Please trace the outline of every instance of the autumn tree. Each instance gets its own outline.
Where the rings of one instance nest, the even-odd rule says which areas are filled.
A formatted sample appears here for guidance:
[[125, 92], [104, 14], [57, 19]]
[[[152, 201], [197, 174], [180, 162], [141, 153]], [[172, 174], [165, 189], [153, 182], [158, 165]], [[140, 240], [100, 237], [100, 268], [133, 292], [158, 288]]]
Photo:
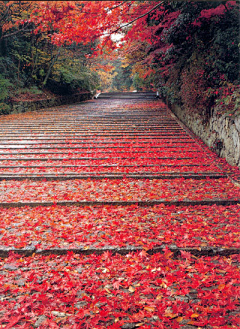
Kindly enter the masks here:
[[[1, 15], [0, 20], [1, 53], [4, 58], [9, 50], [17, 47], [15, 54], [11, 53], [11, 58], [18, 72], [46, 86], [48, 82], [56, 80], [55, 85], [59, 85], [63, 82], [68, 84], [68, 90], [72, 90], [71, 85], [76, 85], [77, 77], [80, 73], [76, 75], [77, 65], [72, 65], [69, 60], [63, 57], [72, 58], [66, 54], [74, 49], [82, 50], [85, 54], [81, 58], [82, 71], [90, 72], [92, 56], [111, 56], [116, 49], [122, 48], [121, 57], [126, 59], [132, 70], [131, 74], [137, 86], [156, 88], [171, 102], [178, 102], [190, 110], [195, 108], [200, 112], [206, 114], [204, 109], [212, 107], [220, 93], [223, 98], [230, 92], [236, 92], [236, 87], [239, 83], [238, 37], [239, 25], [239, 5], [235, 1], [221, 2], [152, 1], [32, 1], [1, 1], [0, 6]], [[30, 48], [11, 45], [12, 40], [21, 36], [21, 42], [26, 41]], [[121, 33], [123, 37], [121, 42], [115, 42], [111, 36], [117, 33]], [[86, 74], [82, 76], [82, 84], [90, 74]], [[104, 76], [106, 72], [99, 69], [100, 75]], [[92, 75], [90, 80], [94, 83], [95, 79]], [[232, 97], [236, 102], [238, 96]], [[61, 60], [63, 64], [63, 68], [59, 64]]]
[[41, 3], [34, 1], [0, 1], [0, 83], [1, 89], [0, 93], [1, 113], [7, 113], [10, 109], [8, 104], [12, 97], [16, 98], [18, 94], [24, 93], [31, 94], [38, 94], [42, 93], [42, 89], [50, 89], [52, 92], [61, 94], [72, 93], [82, 90], [94, 90], [98, 84], [98, 78], [96, 73], [91, 70], [87, 56], [92, 55], [94, 44], [90, 42], [85, 45], [78, 43], [64, 43], [59, 46], [53, 43], [52, 37], [55, 32], [52, 22], [48, 22], [48, 28], [46, 31], [39, 29], [40, 25], [32, 20], [31, 17], [37, 10], [41, 8]]

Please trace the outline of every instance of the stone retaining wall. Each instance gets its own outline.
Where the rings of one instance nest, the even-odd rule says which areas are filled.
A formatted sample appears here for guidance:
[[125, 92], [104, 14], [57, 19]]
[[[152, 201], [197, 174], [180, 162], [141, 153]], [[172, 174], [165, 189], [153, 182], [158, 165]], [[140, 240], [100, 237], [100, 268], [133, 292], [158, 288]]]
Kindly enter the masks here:
[[202, 139], [204, 143], [208, 146], [220, 156], [226, 159], [228, 163], [235, 166], [236, 165], [240, 167], [240, 112], [236, 115], [222, 114], [218, 114], [216, 110], [213, 111], [212, 117], [208, 123], [204, 123], [203, 119], [200, 115], [192, 113], [190, 114], [185, 110], [177, 105], [173, 104], [174, 105], [168, 104], [169, 107], [178, 118], [196, 135]]
[[88, 100], [92, 98], [92, 94], [89, 92], [86, 93], [76, 94], [69, 96], [57, 96], [53, 98], [34, 101], [23, 101], [17, 102], [12, 104], [12, 113], [19, 113], [38, 110], [44, 108], [52, 107], [61, 105], [70, 104], [83, 101]]

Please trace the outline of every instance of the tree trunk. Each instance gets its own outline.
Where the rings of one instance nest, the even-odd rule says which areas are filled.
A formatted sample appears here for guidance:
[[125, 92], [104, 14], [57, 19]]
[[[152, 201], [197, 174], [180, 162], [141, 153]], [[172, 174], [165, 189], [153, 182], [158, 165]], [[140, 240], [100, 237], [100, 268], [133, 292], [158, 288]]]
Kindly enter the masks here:
[[47, 82], [53, 67], [58, 58], [59, 57], [62, 46], [61, 46], [58, 51], [56, 55], [53, 59], [50, 65], [47, 73], [45, 78], [43, 82], [43, 86], [45, 86]]

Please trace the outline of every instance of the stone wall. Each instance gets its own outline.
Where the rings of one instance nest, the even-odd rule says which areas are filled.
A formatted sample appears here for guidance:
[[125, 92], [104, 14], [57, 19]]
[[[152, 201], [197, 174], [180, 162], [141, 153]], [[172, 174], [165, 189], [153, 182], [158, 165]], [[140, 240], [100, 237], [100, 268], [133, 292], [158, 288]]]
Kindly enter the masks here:
[[25, 101], [17, 102], [13, 103], [11, 107], [12, 107], [11, 113], [19, 113], [38, 110], [44, 108], [52, 107], [61, 105], [70, 104], [83, 101], [88, 100], [92, 98], [92, 94], [89, 92], [86, 93], [76, 94], [69, 96], [58, 96], [53, 98], [34, 101]]
[[201, 117], [197, 114], [189, 113], [185, 110], [174, 104], [172, 105], [168, 104], [170, 108], [173, 112], [192, 132], [203, 140], [203, 142], [220, 156], [226, 159], [228, 163], [235, 166], [236, 165], [240, 167], [240, 112], [236, 115], [222, 114], [218, 114], [216, 110], [213, 111], [212, 117], [208, 123], [205, 123]]

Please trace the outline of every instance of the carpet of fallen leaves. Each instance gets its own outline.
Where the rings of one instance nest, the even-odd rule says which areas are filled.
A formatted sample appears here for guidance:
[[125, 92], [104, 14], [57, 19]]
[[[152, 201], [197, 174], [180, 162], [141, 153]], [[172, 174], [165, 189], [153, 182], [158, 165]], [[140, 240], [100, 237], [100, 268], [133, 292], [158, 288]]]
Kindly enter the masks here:
[[91, 206], [81, 208], [74, 206], [58, 206], [54, 205], [49, 207], [29, 207], [0, 209], [1, 224], [0, 229], [1, 246], [14, 246], [18, 248], [28, 248], [32, 246], [38, 249], [61, 248], [86, 248], [90, 246], [94, 248], [109, 247], [142, 246], [145, 250], [161, 245], [173, 245], [179, 247], [203, 247], [240, 248], [240, 205], [224, 206], [194, 206], [182, 207], [158, 205], [151, 207], [140, 207], [136, 205], [128, 206]]
[[175, 149], [165, 148], [161, 151], [156, 150], [156, 148], [152, 149], [146, 144], [144, 148], [138, 149], [133, 147], [129, 147], [124, 150], [121, 147], [113, 149], [106, 145], [101, 149], [76, 149], [72, 151], [64, 149], [60, 153], [59, 149], [51, 149], [38, 153], [32, 149], [27, 152], [24, 151], [23, 154], [9, 150], [4, 155], [0, 162], [0, 168], [2, 173], [42, 173], [46, 172], [53, 173], [61, 173], [63, 174], [71, 172], [79, 173], [90, 172], [100, 173], [104, 172], [108, 173], [115, 172], [121, 173], [142, 172], [154, 173], [159, 172], [174, 172], [178, 173], [183, 172], [192, 172], [196, 173], [205, 172], [212, 172], [221, 173], [222, 171], [206, 154], [199, 152], [192, 152], [182, 148], [178, 149], [177, 154]]
[[200, 180], [179, 178], [177, 179], [139, 179], [137, 180], [133, 179], [126, 178], [122, 179], [97, 179], [54, 181], [32, 181], [28, 180], [20, 181], [0, 181], [0, 202], [30, 202], [39, 201], [43, 202], [72, 201], [140, 201], [155, 200], [166, 201], [211, 200], [228, 199], [239, 200], [240, 196], [240, 188], [235, 186], [228, 178], [212, 179], [204, 179]]
[[93, 255], [87, 256], [70, 254], [63, 256], [39, 256], [21, 258], [20, 256], [13, 255], [0, 262], [0, 277], [2, 283], [0, 287], [0, 322], [3, 328], [30, 328], [35, 327], [42, 328], [110, 328], [114, 329], [127, 328], [172, 328], [195, 328], [238, 328], [239, 303], [238, 299], [240, 295], [239, 279], [238, 256], [234, 255], [228, 258], [214, 257], [210, 258], [206, 257], [197, 258], [184, 251], [179, 259], [174, 259], [171, 252], [166, 248], [164, 254], [157, 254], [150, 256], [144, 252], [125, 255], [111, 255], [108, 251], [102, 255]]
[[[219, 329], [238, 328], [240, 308], [239, 304], [240, 292], [239, 255], [205, 257], [192, 255], [182, 250], [178, 257], [169, 250], [173, 248], [194, 248], [200, 251], [210, 247], [225, 251], [232, 249], [235, 253], [240, 247], [240, 204], [226, 205], [203, 205], [204, 201], [240, 200], [240, 188], [233, 184], [229, 178], [205, 178], [208, 173], [239, 175], [239, 169], [231, 167], [209, 150], [199, 139], [195, 139], [179, 125], [162, 102], [134, 102], [129, 104], [130, 100], [100, 103], [94, 102], [61, 107], [33, 113], [16, 114], [0, 117], [0, 170], [1, 174], [0, 189], [0, 250], [12, 249], [27, 250], [36, 254], [24, 257], [10, 252], [8, 257], [0, 260], [0, 329], [48, 328], [97, 329], [131, 329], [135, 328], [186, 329]], [[27, 175], [43, 176], [49, 174], [60, 175], [92, 173], [96, 176], [103, 174], [156, 174], [165, 172], [169, 174], [194, 173], [205, 176], [200, 179], [183, 178], [157, 179], [108, 178], [37, 181], [27, 179]], [[126, 255], [112, 254], [108, 251], [100, 255], [92, 254], [43, 255], [53, 249], [57, 250], [76, 249], [86, 252], [90, 249], [136, 248], [143, 249]], [[161, 204], [166, 202], [199, 201], [199, 205]], [[26, 175], [24, 180], [3, 180], [8, 175]], [[100, 201], [101, 205], [75, 205], [79, 201]], [[159, 201], [160, 205], [140, 206], [140, 201]], [[135, 202], [131, 205], [108, 205], [104, 202]], [[152, 248], [160, 246], [164, 252], [151, 255]], [[68, 205], [57, 205], [65, 201]]]
[[[200, 173], [201, 172], [222, 172], [222, 170], [203, 152], [200, 146], [196, 144], [191, 145], [187, 144], [177, 144], [176, 142], [165, 144], [161, 142], [131, 143], [114, 142], [113, 145], [108, 142], [102, 145], [100, 141], [93, 145], [85, 144], [78, 146], [73, 143], [70, 149], [68, 141], [61, 144], [53, 145], [51, 144], [23, 146], [22, 148], [15, 146], [14, 151], [15, 160], [13, 161], [7, 156], [10, 154], [12, 158], [13, 149], [1, 147], [2, 153], [4, 148], [4, 160], [2, 159], [0, 165], [1, 172], [10, 174], [23, 173], [27, 174], [31, 173], [42, 174], [45, 172], [57, 174], [64, 174], [72, 172], [79, 173], [110, 173], [114, 172], [119, 173], [132, 173], [143, 172], [150, 173], [173, 172], [177, 173], [186, 172]], [[20, 159], [16, 162], [16, 157], [21, 152], [27, 153], [26, 150], [30, 153], [32, 157], [37, 155], [37, 158], [31, 161], [25, 161]], [[67, 152], [67, 157], [64, 161], [52, 160], [51, 155], [61, 151]], [[176, 158], [176, 148], [178, 157], [183, 153], [190, 152], [192, 157], [193, 150], [196, 152], [195, 157], [189, 161]], [[95, 156], [95, 160], [74, 160], [71, 153], [73, 149], [75, 154], [79, 157]], [[42, 162], [37, 159], [41, 156], [36, 151], [37, 148], [41, 153], [44, 149], [44, 155], [47, 161]], [[173, 158], [171, 150], [175, 151], [175, 158]], [[152, 155], [150, 161], [146, 155]], [[172, 156], [172, 159], [167, 159], [166, 156]], [[164, 155], [165, 159], [158, 159]], [[140, 156], [145, 155], [145, 157]]]

